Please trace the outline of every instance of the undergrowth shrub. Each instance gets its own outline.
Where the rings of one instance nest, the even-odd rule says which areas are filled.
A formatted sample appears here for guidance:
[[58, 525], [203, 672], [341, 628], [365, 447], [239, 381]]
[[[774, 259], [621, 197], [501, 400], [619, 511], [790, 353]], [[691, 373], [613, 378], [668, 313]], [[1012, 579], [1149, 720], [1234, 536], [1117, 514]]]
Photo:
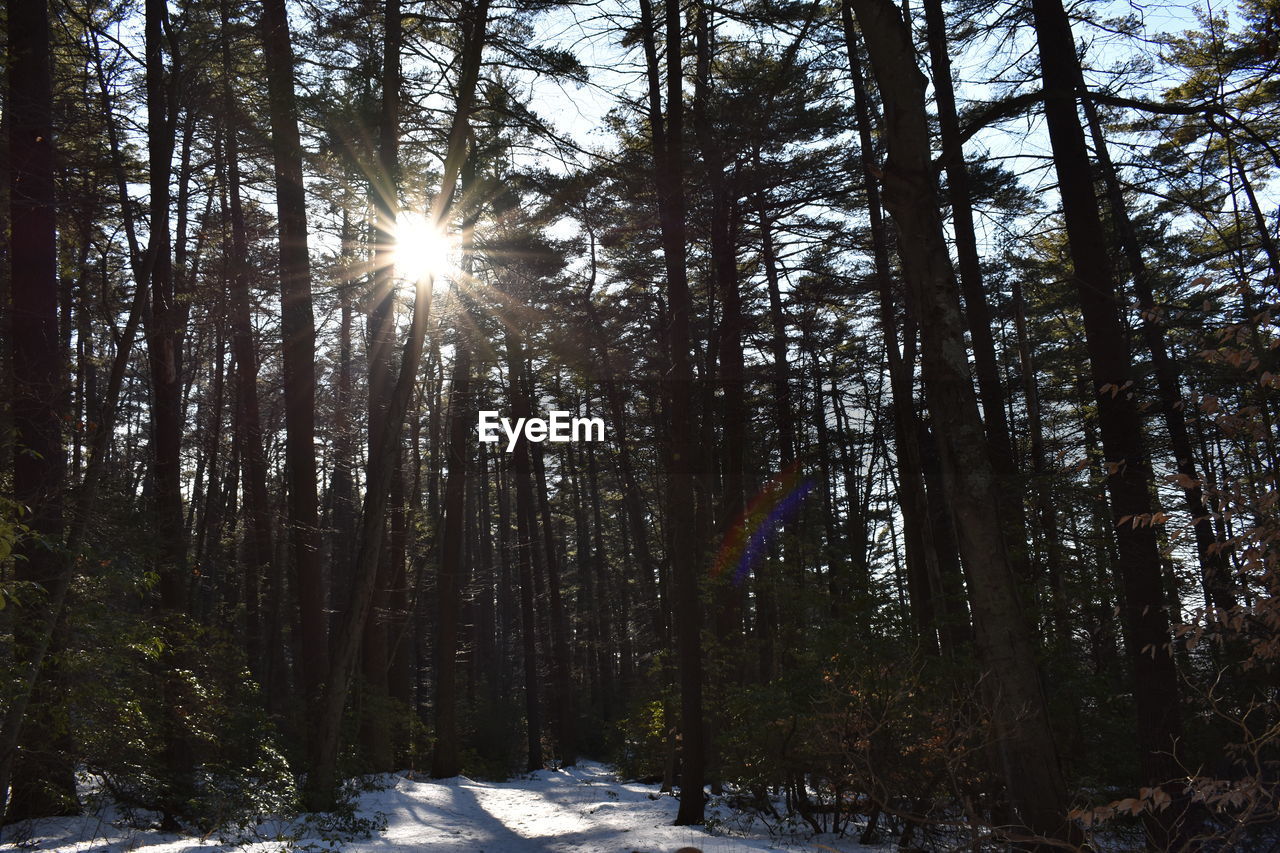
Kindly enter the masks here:
[[645, 780], [662, 779], [668, 758], [670, 730], [673, 724], [668, 718], [668, 710], [662, 698], [636, 704], [631, 713], [618, 722], [617, 727], [621, 741], [614, 761], [623, 777]]
[[[111, 607], [105, 594], [119, 590], [122, 572], [105, 560], [101, 571], [82, 579], [78, 606], [69, 612], [69, 645], [58, 663], [67, 677], [72, 736], [82, 754], [82, 768], [100, 779], [105, 790], [125, 809], [158, 813], [165, 825], [183, 824], [202, 832], [249, 826], [262, 815], [291, 813], [297, 805], [294, 780], [277, 733], [268, 717], [236, 636], [224, 627], [177, 619], [158, 624], [145, 608]], [[174, 773], [179, 765], [192, 772]]]

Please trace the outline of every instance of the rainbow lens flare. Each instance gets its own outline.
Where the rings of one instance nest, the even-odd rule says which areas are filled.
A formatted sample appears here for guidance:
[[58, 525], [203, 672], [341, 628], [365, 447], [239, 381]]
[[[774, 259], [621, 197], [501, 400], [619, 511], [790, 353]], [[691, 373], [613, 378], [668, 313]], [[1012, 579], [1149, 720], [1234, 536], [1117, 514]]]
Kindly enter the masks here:
[[811, 480], [800, 480], [799, 462], [794, 462], [761, 489], [726, 534], [711, 571], [711, 577], [720, 577], [733, 565], [731, 581], [735, 586], [742, 584], [776, 536], [797, 512], [814, 486]]

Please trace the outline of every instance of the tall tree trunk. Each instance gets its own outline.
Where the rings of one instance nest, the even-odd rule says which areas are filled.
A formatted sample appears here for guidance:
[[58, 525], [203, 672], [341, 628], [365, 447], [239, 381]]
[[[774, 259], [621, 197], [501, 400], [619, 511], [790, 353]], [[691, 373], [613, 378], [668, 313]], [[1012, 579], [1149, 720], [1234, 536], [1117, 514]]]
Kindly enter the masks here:
[[[589, 715], [605, 719], [601, 709], [607, 704], [602, 691], [604, 663], [604, 644], [600, 630], [599, 594], [593, 569], [595, 560], [584, 492], [584, 469], [582, 456], [570, 444], [566, 450], [566, 468], [574, 530], [573, 535], [574, 560], [577, 591], [575, 598], [575, 610], [578, 616], [575, 647], [576, 665], [584, 674], [586, 682], [586, 704]], [[580, 400], [575, 399], [574, 412], [581, 411]]]
[[147, 337], [153, 395], [152, 408], [153, 498], [159, 556], [161, 603], [166, 610], [176, 613], [185, 609], [185, 545], [183, 533], [180, 444], [184, 417], [181, 405], [180, 329], [177, 325], [169, 224], [171, 160], [174, 148], [175, 108], [171, 94], [171, 76], [164, 63], [165, 28], [168, 11], [166, 0], [147, 0], [145, 25], [149, 163], [150, 167], [150, 252], [153, 257]]
[[[1170, 625], [1156, 533], [1151, 521], [1153, 473], [1145, 449], [1141, 420], [1132, 386], [1131, 356], [1121, 320], [1116, 282], [1107, 253], [1099, 248], [1108, 245], [1093, 187], [1092, 172], [1077, 108], [1076, 88], [1081, 75], [1070, 23], [1060, 0], [1032, 0], [1045, 94], [1045, 112], [1062, 201], [1077, 294], [1084, 320], [1085, 337], [1105, 459], [1107, 485], [1124, 586], [1124, 620], [1127, 652], [1133, 664], [1138, 740], [1145, 783], [1164, 784], [1178, 773], [1172, 754], [1180, 731], [1177, 678], [1171, 647]], [[1147, 825], [1158, 847], [1171, 839], [1160, 836], [1170, 824], [1171, 810]]]
[[891, 0], [848, 0], [863, 32], [885, 108], [888, 155], [884, 169], [885, 202], [897, 225], [900, 245], [913, 247], [900, 258], [914, 315], [929, 318], [922, 328], [925, 394], [938, 432], [942, 469], [957, 527], [975, 624], [976, 647], [983, 669], [1014, 822], [1048, 838], [1067, 838], [1066, 796], [1035, 661], [1035, 646], [1019, 605], [1015, 576], [993, 508], [998, 507], [996, 477], [991, 465], [968, 364], [958, 295], [943, 230], [932, 163], [923, 78], [916, 65], [910, 31]]
[[[599, 636], [601, 644], [601, 717], [606, 722], [611, 722], [614, 718], [613, 710], [615, 698], [614, 656], [613, 651], [616, 646], [621, 653], [623, 644], [616, 639], [619, 632], [627, 635], [628, 629], [624, 618], [619, 618], [616, 622], [611, 611], [611, 587], [603, 531], [599, 478], [594, 445], [588, 444], [585, 450], [587, 471], [586, 494], [590, 496], [592, 539], [592, 564], [590, 570], [593, 575], [596, 596], [593, 607], [599, 620]], [[619, 616], [625, 616], [625, 610]]]
[[[391, 573], [387, 601], [387, 694], [389, 699], [403, 709], [412, 703], [412, 664], [409, 652], [411, 645], [408, 636], [412, 622], [409, 616], [414, 583], [410, 576], [409, 549], [413, 520], [413, 506], [409, 492], [410, 485], [405, 458], [406, 450], [403, 446], [400, 450], [401, 460], [393, 479], [389, 536]], [[417, 423], [416, 410], [420, 395], [414, 394], [414, 403], [407, 416], [409, 423]]]
[[1000, 515], [1004, 519], [1009, 553], [1020, 576], [1028, 583], [1033, 578], [1027, 547], [1027, 527], [1018, 472], [1004, 406], [1005, 390], [1001, 381], [992, 331], [992, 320], [983, 279], [974, 223], [968, 170], [965, 162], [956, 107], [942, 0], [923, 0], [932, 73], [947, 179], [947, 195], [951, 205], [960, 283], [974, 358], [974, 367], [993, 466], [1002, 484], [998, 494], [1001, 500]]
[[[302, 158], [294, 88], [294, 60], [285, 0], [263, 0], [263, 43], [266, 66], [279, 236], [285, 425], [285, 465], [287, 475], [289, 538], [300, 621], [299, 648], [306, 650], [300, 660], [301, 690], [308, 709], [314, 709], [329, 670], [324, 608], [325, 597], [317, 539], [319, 533], [317, 476], [315, 450], [315, 336]], [[313, 717], [306, 724], [308, 734], [315, 731]]]
[[[168, 12], [166, 0], [146, 0], [144, 28], [150, 181], [150, 300], [146, 317], [147, 347], [152, 389], [151, 421], [152, 495], [161, 608], [168, 631], [177, 631], [177, 619], [187, 611], [186, 558], [181, 481], [181, 442], [184, 419], [181, 389], [181, 347], [180, 306], [176, 303], [170, 237], [170, 179], [176, 117], [174, 70], [165, 68], [164, 55]], [[183, 687], [177, 672], [181, 667], [175, 637], [170, 636], [161, 663], [161, 691], [165, 717], [162, 723], [164, 790], [161, 807], [165, 828], [176, 828], [176, 814], [181, 810], [190, 782], [190, 748], [179, 709]]]
[[827, 586], [830, 608], [838, 614], [846, 596], [844, 591], [847, 585], [847, 579], [841, 563], [840, 544], [835, 518], [835, 484], [832, 456], [828, 449], [833, 448], [827, 416], [826, 377], [822, 371], [816, 348], [812, 351], [814, 375], [813, 379], [814, 413], [818, 445], [823, 450], [820, 454], [820, 466], [822, 473], [822, 514], [824, 537], [823, 560], [827, 573]]
[[[521, 628], [526, 708], [527, 768], [531, 771], [543, 768], [543, 756], [541, 743], [542, 723], [538, 667], [537, 615], [535, 605], [535, 569], [534, 564], [535, 533], [531, 471], [528, 442], [521, 436], [511, 456], [511, 471], [515, 487], [515, 509], [517, 534], [516, 551], [520, 590]], [[529, 418], [532, 406], [524, 381], [526, 370], [523, 338], [515, 322], [507, 322], [504, 342], [508, 365], [508, 398], [513, 418]]]
[[353, 554], [356, 517], [354, 471], [357, 448], [353, 418], [354, 396], [353, 369], [353, 291], [356, 285], [355, 277], [351, 270], [355, 262], [353, 229], [344, 204], [340, 263], [343, 271], [338, 290], [339, 312], [337, 379], [334, 404], [332, 472], [330, 492], [332, 540], [330, 555], [331, 572], [328, 584], [331, 644], [346, 613], [353, 580], [350, 573]]
[[572, 684], [572, 662], [570, 656], [567, 619], [562, 598], [560, 561], [556, 546], [557, 537], [553, 527], [548, 492], [544, 454], [541, 442], [533, 447], [532, 457], [537, 491], [538, 511], [542, 518], [543, 543], [545, 552], [551, 623], [552, 675], [556, 701], [556, 714], [555, 718], [557, 749], [562, 767], [575, 766], [577, 761], [576, 730], [576, 704]]
[[13, 497], [28, 513], [24, 520], [33, 535], [18, 544], [15, 578], [41, 585], [46, 596], [29, 601], [14, 623], [13, 654], [24, 675], [18, 695], [11, 698], [0, 729], [0, 805], [8, 798], [6, 821], [79, 812], [71, 758], [60, 753], [61, 742], [53, 718], [58, 689], [56, 676], [48, 671], [46, 656], [52, 643], [70, 579], [71, 563], [61, 554], [65, 463], [62, 436], [63, 393], [62, 350], [58, 333], [58, 295], [52, 111], [52, 66], [48, 9], [45, 0], [10, 0], [7, 7], [8, 79], [5, 108], [9, 162], [10, 351], [12, 359]]
[[207, 467], [207, 490], [202, 503], [196, 499], [200, 483], [194, 491], [191, 507], [202, 506], [192, 550], [192, 558], [208, 567], [193, 582], [193, 591], [190, 597], [190, 613], [197, 619], [204, 620], [212, 571], [220, 563], [214, 538], [223, 521], [222, 510], [225, 503], [223, 490], [223, 442], [226, 388], [229, 371], [227, 361], [229, 313], [226, 296], [230, 286], [227, 275], [229, 270], [222, 270], [222, 287], [208, 313], [206, 321], [215, 324], [212, 360], [212, 389], [206, 394], [202, 393], [201, 408], [208, 408], [208, 420], [202, 424], [198, 413], [197, 422], [206, 433], [202, 455]]
[[503, 656], [506, 650], [499, 646], [499, 636], [505, 636], [507, 627], [502, 621], [502, 580], [495, 568], [495, 542], [493, 534], [492, 485], [489, 475], [489, 462], [487, 448], [480, 448], [478, 455], [478, 493], [477, 497], [475, 542], [478, 554], [478, 567], [476, 582], [478, 614], [475, 623], [476, 670], [484, 682], [483, 700], [487, 705], [492, 726], [481, 748], [483, 755], [491, 758], [504, 755], [507, 742], [505, 725], [507, 718], [503, 692]]
[[681, 799], [676, 825], [701, 824], [704, 812], [705, 753], [702, 700], [701, 606], [697, 574], [702, 561], [695, 523], [695, 474], [702, 462], [692, 411], [694, 374], [691, 358], [691, 323], [692, 302], [687, 278], [685, 205], [683, 181], [684, 143], [681, 11], [678, 3], [665, 4], [666, 91], [667, 113], [661, 111], [661, 78], [656, 49], [656, 23], [649, 0], [640, 0], [649, 89], [649, 112], [654, 174], [667, 283], [667, 313], [665, 346], [670, 365], [665, 380], [667, 403], [667, 511], [672, 579], [672, 601], [677, 650], [681, 713]]
[[1129, 216], [1116, 167], [1111, 159], [1096, 104], [1088, 97], [1082, 78], [1080, 82], [1084, 110], [1101, 174], [1104, 180], [1116, 238], [1127, 261], [1142, 314], [1141, 334], [1151, 354], [1163, 419], [1168, 431], [1183, 494], [1192, 522], [1206, 606], [1227, 609], [1236, 604], [1226, 556], [1227, 550], [1215, 535], [1210, 514], [1204, 503], [1204, 496], [1186, 423], [1178, 366], [1169, 354], [1162, 329], [1162, 311], [1156, 304], [1151, 281], [1134, 225]]
[[[904, 359], [899, 347], [898, 324], [892, 284], [888, 236], [883, 218], [878, 169], [875, 160], [869, 98], [855, 36], [852, 6], [844, 2], [841, 11], [847, 58], [854, 88], [855, 114], [859, 132], [861, 169], [871, 227], [873, 262], [879, 305], [879, 318], [889, 374], [893, 405], [894, 443], [900, 483], [899, 502], [903, 517], [907, 583], [912, 616], [922, 650], [929, 655], [939, 652], [939, 623], [942, 610], [939, 558], [930, 521], [929, 501], [925, 486], [918, 434], [919, 424], [915, 410], [912, 363]], [[952, 648], [945, 641], [943, 648], [950, 652]]]
[[[744, 398], [743, 320], [733, 228], [736, 205], [731, 177], [725, 174], [724, 154], [709, 112], [713, 95], [712, 54], [715, 41], [711, 3], [698, 2], [695, 29], [696, 67], [693, 112], [693, 123], [711, 191], [710, 244], [715, 291], [721, 302], [721, 320], [717, 335], [718, 377], [722, 394], [720, 435], [722, 496], [714, 523], [721, 536], [729, 536], [744, 507], [745, 495], [744, 461], [748, 415]], [[734, 643], [741, 633], [741, 611], [737, 604], [740, 595], [728, 575], [717, 591], [716, 635], [721, 642]]]
[[[399, 0], [387, 0], [384, 8], [381, 100], [379, 104], [377, 166], [371, 173], [370, 190], [375, 212], [373, 227], [373, 291], [368, 323], [368, 358], [369, 382], [368, 434], [370, 458], [384, 428], [393, 379], [396, 227], [399, 210], [399, 130], [402, 24]], [[393, 762], [386, 709], [387, 688], [389, 591], [395, 571], [392, 565], [393, 547], [384, 547], [379, 557], [372, 618], [366, 622], [361, 651], [362, 686], [367, 697], [361, 717], [361, 735], [371, 770], [378, 772], [391, 771]], [[401, 482], [400, 448], [396, 448], [395, 484]], [[398, 512], [393, 500], [392, 513]]]
[[[250, 589], [256, 590], [261, 579], [268, 576], [274, 549], [267, 481], [268, 474], [257, 389], [259, 362], [252, 327], [246, 226], [242, 201], [238, 143], [239, 125], [235, 99], [229, 76], [224, 82], [223, 103], [227, 179], [231, 228], [230, 265], [232, 270], [230, 294], [233, 337], [232, 342], [236, 373], [236, 395], [245, 509], [248, 516], [249, 547], [250, 560], [243, 570], [253, 579]], [[247, 647], [250, 665], [256, 668], [261, 664], [261, 626], [257, 623], [258, 601], [245, 601], [248, 616]], [[224, 32], [222, 58], [227, 69], [233, 68], [229, 40]], [[229, 23], [226, 2], [222, 3], [224, 31]]]
[[375, 216], [373, 227], [373, 291], [370, 309], [368, 366], [369, 376], [369, 448], [376, 444], [384, 421], [392, 383], [392, 359], [394, 347], [394, 256], [398, 213], [400, 61], [402, 34], [399, 0], [386, 0], [384, 12], [384, 29], [382, 67], [382, 93], [379, 107], [377, 165], [371, 175], [370, 190]]
[[[471, 237], [475, 222], [474, 212], [469, 210], [463, 226], [463, 259], [459, 282], [454, 283], [457, 317], [454, 360], [448, 411], [447, 475], [444, 490], [444, 517], [436, 588], [435, 687], [435, 738], [431, 767], [432, 778], [445, 778], [458, 775], [462, 770], [458, 726], [458, 699], [456, 681], [459, 623], [463, 599], [463, 579], [466, 575], [464, 547], [468, 465], [472, 450], [470, 427], [475, 421], [475, 406], [472, 396], [472, 353], [475, 324], [470, 307]], [[463, 193], [473, 190], [474, 162], [468, 159], [461, 185]]]
[[1036, 381], [1036, 373], [1027, 326], [1026, 308], [1020, 284], [1016, 279], [1013, 283], [1013, 307], [1018, 350], [1023, 382], [1033, 480], [1032, 485], [1036, 511], [1044, 547], [1054, 633], [1061, 647], [1065, 649], [1070, 639], [1068, 619], [1069, 608], [1066, 596], [1062, 543], [1060, 539], [1057, 509], [1052, 499], [1052, 474], [1047, 461], [1040, 399]]
[[[774, 408], [778, 429], [779, 468], [785, 469], [795, 457], [795, 416], [791, 401], [791, 384], [786, 322], [781, 296], [778, 268], [772, 230], [773, 225], [765, 191], [759, 190], [756, 194], [756, 207], [759, 223], [762, 257], [769, 300], [771, 372], [774, 389]], [[755, 171], [760, 172], [760, 159], [758, 150], [754, 152]]]

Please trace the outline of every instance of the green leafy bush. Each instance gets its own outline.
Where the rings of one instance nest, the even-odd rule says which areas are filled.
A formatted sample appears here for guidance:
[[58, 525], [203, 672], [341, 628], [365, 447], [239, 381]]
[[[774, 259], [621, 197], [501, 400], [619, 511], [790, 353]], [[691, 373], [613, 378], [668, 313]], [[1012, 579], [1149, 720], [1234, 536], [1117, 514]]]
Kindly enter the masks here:
[[[91, 621], [78, 612], [75, 648], [64, 652], [60, 664], [68, 679], [73, 739], [84, 756], [83, 765], [124, 808], [158, 812], [165, 824], [183, 823], [203, 832], [247, 828], [263, 815], [292, 813], [296, 803], [295, 781], [238, 644], [224, 629], [185, 621], [170, 622], [159, 628], [140, 613], [95, 614]], [[107, 639], [99, 633], [104, 626], [114, 635]]]

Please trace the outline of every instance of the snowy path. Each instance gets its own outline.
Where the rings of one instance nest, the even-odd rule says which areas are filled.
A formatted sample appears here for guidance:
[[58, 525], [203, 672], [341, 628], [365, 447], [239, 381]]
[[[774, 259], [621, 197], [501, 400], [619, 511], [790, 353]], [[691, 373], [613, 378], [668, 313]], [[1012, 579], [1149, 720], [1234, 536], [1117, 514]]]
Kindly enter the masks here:
[[866, 849], [845, 843], [836, 847], [830, 840], [821, 844], [792, 839], [788, 843], [762, 838], [749, 839], [711, 836], [700, 827], [672, 827], [679, 801], [657, 794], [654, 786], [620, 782], [607, 769], [597, 764], [586, 763], [565, 772], [540, 772], [529, 778], [494, 784], [461, 779], [441, 783], [397, 778], [393, 789], [367, 794], [362, 800], [362, 812], [383, 811], [388, 817], [388, 828], [381, 836], [346, 847], [356, 851], [454, 851], [475, 853], [671, 853], [684, 845], [696, 847], [706, 853], [726, 853], [730, 851]]
[[[385, 816], [386, 828], [365, 839], [341, 842], [298, 831], [299, 823], [267, 822], [259, 826], [257, 842], [236, 844], [122, 828], [95, 817], [41, 821], [21, 846], [30, 850], [66, 851], [70, 853], [116, 853], [133, 850], [160, 853], [239, 850], [260, 853], [284, 849], [342, 850], [378, 853], [419, 850], [428, 853], [671, 853], [687, 845], [708, 853], [778, 850], [801, 851], [871, 851], [847, 839], [770, 838], [766, 835], [735, 837], [708, 834], [703, 828], [671, 826], [679, 803], [671, 797], [658, 795], [654, 786], [621, 782], [603, 765], [588, 763], [564, 772], [542, 771], [527, 777], [499, 783], [474, 781], [462, 777], [438, 781], [401, 774], [385, 777], [389, 786], [359, 795], [358, 816]], [[264, 840], [280, 833], [296, 836], [289, 844]], [[730, 816], [722, 805], [716, 810], [723, 819]], [[6, 834], [4, 841], [19, 840]]]

